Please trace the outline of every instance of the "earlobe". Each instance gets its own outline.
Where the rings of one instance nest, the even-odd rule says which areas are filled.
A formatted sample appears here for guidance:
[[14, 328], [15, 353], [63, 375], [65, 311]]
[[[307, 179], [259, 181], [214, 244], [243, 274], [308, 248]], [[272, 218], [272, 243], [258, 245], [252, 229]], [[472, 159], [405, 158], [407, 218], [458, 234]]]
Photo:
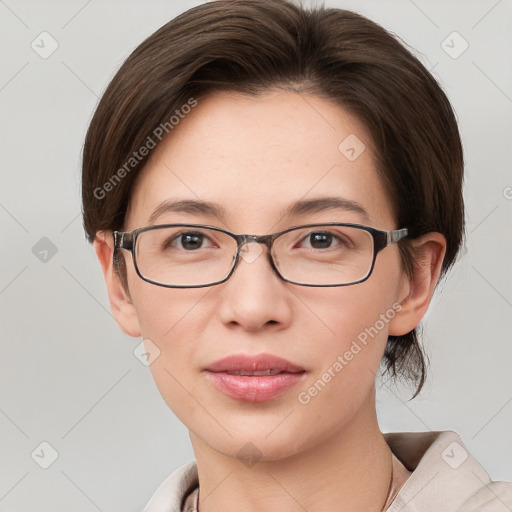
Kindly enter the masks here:
[[141, 337], [140, 328], [136, 311], [130, 296], [129, 291], [125, 289], [118, 274], [113, 271], [113, 241], [111, 232], [107, 231], [101, 231], [97, 233], [93, 243], [96, 254], [101, 267], [105, 282], [109, 299], [111, 310], [115, 319], [121, 330], [130, 336], [135, 337]]
[[404, 278], [404, 287], [403, 298], [400, 302], [401, 310], [389, 324], [389, 335], [398, 336], [404, 335], [416, 328], [426, 313], [439, 278], [446, 249], [446, 239], [441, 233], [433, 232], [422, 236], [414, 241], [413, 246], [414, 262], [412, 275]]

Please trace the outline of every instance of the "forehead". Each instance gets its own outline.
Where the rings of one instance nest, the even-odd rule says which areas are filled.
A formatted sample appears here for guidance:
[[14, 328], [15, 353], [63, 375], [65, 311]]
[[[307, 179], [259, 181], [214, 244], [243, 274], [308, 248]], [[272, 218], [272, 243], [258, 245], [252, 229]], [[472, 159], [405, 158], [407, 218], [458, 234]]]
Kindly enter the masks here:
[[[222, 206], [222, 215], [230, 220], [230, 228], [243, 224], [246, 230], [267, 227], [293, 203], [321, 196], [337, 197], [363, 205], [375, 227], [388, 227], [392, 221], [391, 208], [377, 171], [371, 141], [366, 129], [356, 118], [334, 103], [311, 95], [279, 91], [270, 91], [255, 97], [232, 93], [216, 93], [199, 100], [197, 106], [181, 119], [167, 136], [153, 151], [134, 188], [125, 228], [132, 229], [147, 224], [155, 209], [165, 200], [192, 200], [212, 202]], [[346, 221], [359, 222], [354, 211], [346, 216]], [[345, 221], [339, 215], [333, 220]]]

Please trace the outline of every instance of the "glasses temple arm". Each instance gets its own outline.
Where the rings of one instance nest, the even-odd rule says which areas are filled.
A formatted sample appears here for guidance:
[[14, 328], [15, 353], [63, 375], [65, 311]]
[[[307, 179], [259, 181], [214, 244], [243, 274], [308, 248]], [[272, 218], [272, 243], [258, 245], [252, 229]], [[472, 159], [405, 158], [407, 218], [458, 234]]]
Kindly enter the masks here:
[[389, 244], [397, 242], [402, 239], [408, 235], [408, 230], [406, 228], [402, 229], [389, 231], [387, 233], [387, 243], [389, 246]]

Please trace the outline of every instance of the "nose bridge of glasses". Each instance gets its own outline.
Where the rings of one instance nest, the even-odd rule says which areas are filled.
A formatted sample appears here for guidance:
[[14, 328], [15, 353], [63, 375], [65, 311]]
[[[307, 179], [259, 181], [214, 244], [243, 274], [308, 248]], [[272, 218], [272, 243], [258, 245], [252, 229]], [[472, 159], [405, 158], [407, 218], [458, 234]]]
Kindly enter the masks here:
[[[270, 252], [272, 237], [271, 235], [256, 236], [258, 235], [239, 235], [237, 239], [238, 245], [238, 250], [241, 257], [245, 262], [250, 263], [254, 262], [262, 253], [263, 249], [260, 245], [266, 245]], [[256, 246], [251, 252], [248, 247], [243, 248], [249, 244], [256, 244]]]
[[270, 247], [272, 235], [254, 235], [244, 234], [239, 236], [238, 234], [237, 241], [240, 247], [250, 243], [262, 244]]

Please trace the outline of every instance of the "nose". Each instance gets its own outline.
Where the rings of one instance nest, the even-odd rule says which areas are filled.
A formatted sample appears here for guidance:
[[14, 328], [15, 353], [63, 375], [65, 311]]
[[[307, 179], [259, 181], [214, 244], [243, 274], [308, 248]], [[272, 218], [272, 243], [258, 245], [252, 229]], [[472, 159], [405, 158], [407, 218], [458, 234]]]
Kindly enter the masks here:
[[273, 269], [268, 256], [268, 249], [265, 245], [248, 241], [241, 248], [239, 261], [232, 276], [224, 283], [220, 285], [220, 305], [218, 309], [218, 314], [222, 322], [230, 327], [239, 326], [249, 331], [257, 331], [263, 328], [281, 329], [286, 327], [290, 324], [292, 317], [292, 295], [288, 287], [293, 286], [283, 281]]

